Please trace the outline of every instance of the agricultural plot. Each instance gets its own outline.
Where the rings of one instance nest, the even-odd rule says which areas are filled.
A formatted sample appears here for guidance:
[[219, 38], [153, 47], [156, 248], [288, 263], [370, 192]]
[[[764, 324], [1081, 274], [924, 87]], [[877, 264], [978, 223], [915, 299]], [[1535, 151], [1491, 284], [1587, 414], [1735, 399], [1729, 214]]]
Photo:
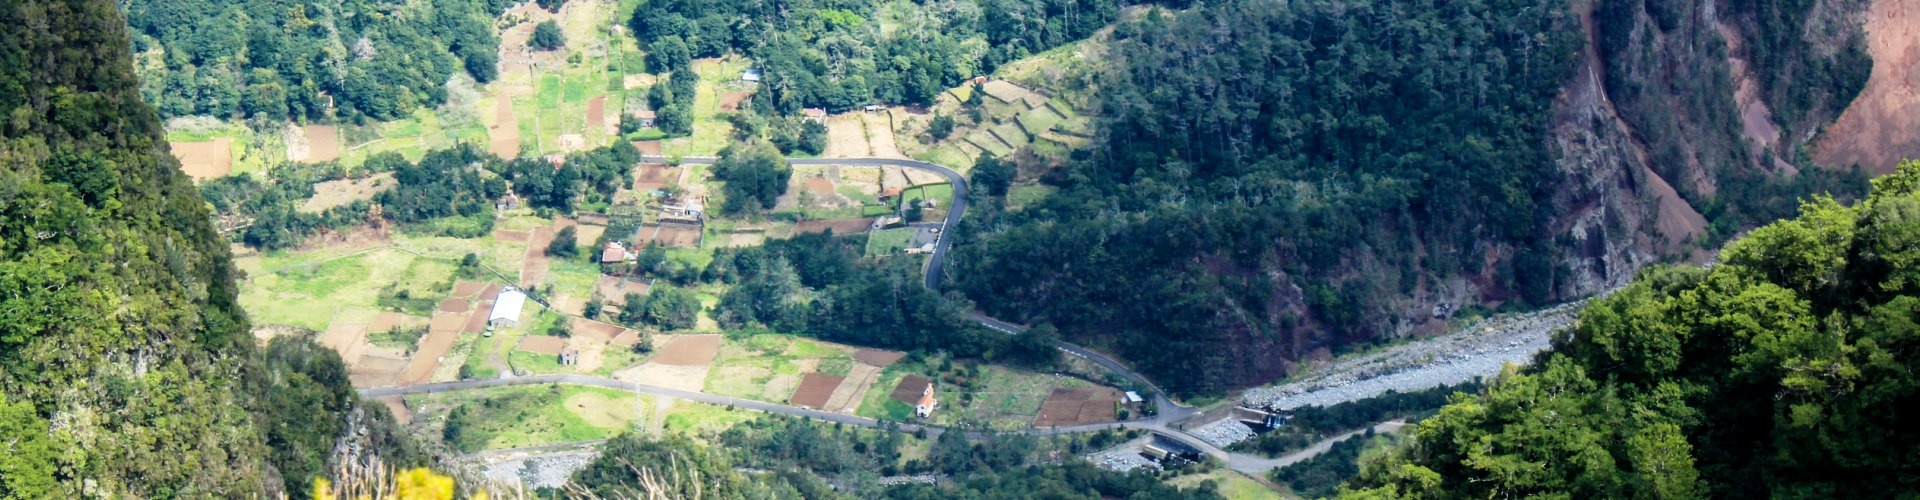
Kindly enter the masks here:
[[657, 351], [653, 358], [637, 366], [613, 372], [613, 377], [620, 380], [690, 391], [700, 391], [706, 386], [710, 370], [722, 343], [720, 335], [680, 335], [676, 336], [657, 336], [655, 342]]
[[644, 225], [639, 228], [637, 241], [641, 246], [657, 244], [672, 248], [693, 248], [701, 246], [701, 230], [678, 225]]
[[1033, 422], [1035, 427], [1068, 426], [1116, 421], [1118, 405], [1123, 396], [1116, 390], [1105, 388], [1081, 387], [1079, 388], [1055, 388], [1042, 405]]
[[383, 172], [360, 179], [344, 179], [322, 182], [314, 185], [315, 194], [299, 207], [299, 211], [309, 213], [319, 213], [331, 208], [347, 205], [355, 201], [371, 201], [376, 194], [394, 186], [393, 173]]
[[1030, 142], [1027, 134], [1018, 123], [1011, 121], [1003, 122], [989, 129], [989, 132], [1003, 143], [1008, 145], [1013, 148], [1018, 148], [1026, 145]]
[[703, 391], [709, 393], [779, 403], [786, 403], [800, 386], [806, 373], [822, 373], [824, 367], [838, 366], [836, 376], [844, 376], [851, 366], [853, 349], [789, 335], [773, 334], [757, 334], [730, 338], [721, 346], [713, 364], [713, 372]]
[[913, 418], [911, 406], [894, 397], [894, 390], [908, 377], [923, 377], [933, 381], [939, 406], [927, 421], [939, 425], [978, 425], [997, 430], [1019, 430], [1033, 427], [1035, 418], [1041, 411], [1043, 402], [1058, 388], [1104, 390], [1082, 380], [998, 366], [955, 361], [953, 370], [941, 372], [939, 360], [902, 360], [887, 366], [867, 391], [856, 413], [872, 418], [901, 421]]
[[180, 162], [182, 171], [196, 180], [210, 179], [225, 176], [232, 172], [234, 161], [234, 139], [230, 137], [218, 137], [204, 142], [170, 142], [173, 154]]
[[694, 61], [693, 68], [699, 77], [693, 108], [692, 135], [663, 141], [663, 149], [669, 156], [702, 156], [713, 155], [726, 146], [732, 131], [732, 126], [724, 117], [725, 112], [721, 106], [724, 94], [749, 90], [751, 86], [738, 81], [739, 75], [750, 65], [746, 60], [738, 58], [704, 59]]
[[464, 452], [520, 447], [608, 438], [634, 426], [635, 408], [652, 403], [650, 399], [625, 391], [593, 387], [549, 385], [498, 388], [408, 397], [407, 404], [423, 415], [445, 416], [433, 419], [451, 446]]

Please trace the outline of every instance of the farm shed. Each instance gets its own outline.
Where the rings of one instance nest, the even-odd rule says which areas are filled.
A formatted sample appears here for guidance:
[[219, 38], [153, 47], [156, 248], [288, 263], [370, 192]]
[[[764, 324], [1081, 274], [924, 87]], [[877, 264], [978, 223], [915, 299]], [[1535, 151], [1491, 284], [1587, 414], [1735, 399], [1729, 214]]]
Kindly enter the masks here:
[[508, 289], [500, 293], [489, 315], [488, 325], [495, 327], [516, 327], [527, 299], [527, 295], [516, 289]]

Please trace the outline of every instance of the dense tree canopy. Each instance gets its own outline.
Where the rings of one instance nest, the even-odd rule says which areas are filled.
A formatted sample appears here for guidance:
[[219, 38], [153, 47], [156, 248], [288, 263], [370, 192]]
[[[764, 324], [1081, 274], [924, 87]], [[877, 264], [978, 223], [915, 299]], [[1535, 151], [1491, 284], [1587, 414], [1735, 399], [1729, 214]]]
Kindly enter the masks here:
[[724, 200], [718, 212], [729, 215], [756, 214], [771, 211], [775, 206], [779, 197], [785, 194], [792, 175], [792, 169], [777, 149], [763, 140], [743, 143], [735, 143], [722, 150], [712, 169], [713, 177], [726, 182], [723, 189]]
[[[29, 498], [128, 497], [272, 497], [282, 490], [281, 478], [298, 487], [306, 478], [281, 476], [320, 468], [314, 458], [327, 456], [350, 403], [338, 354], [321, 348], [299, 357], [269, 347], [271, 361], [263, 363], [240, 307], [226, 242], [215, 231], [208, 205], [165, 148], [158, 116], [141, 99], [128, 57], [128, 29], [115, 2], [104, 0], [14, 0], [0, 4], [0, 82], [0, 112], [12, 118], [0, 125], [0, 422], [0, 494]], [[187, 21], [202, 24], [215, 15]]]
[[753, 57], [765, 71], [766, 91], [758, 98], [778, 114], [794, 114], [804, 107], [821, 107], [838, 112], [875, 101], [906, 104], [930, 104], [939, 93], [973, 76], [987, 74], [1001, 64], [1090, 36], [1116, 19], [1128, 0], [971, 0], [909, 9], [901, 21], [907, 29], [881, 29], [882, 3], [870, 0], [769, 3], [756, 0], [664, 0], [647, 2], [635, 11], [630, 26], [639, 39], [665, 58], [718, 57], [735, 51]]
[[1052, 321], [1074, 340], [1109, 345], [1177, 393], [1215, 392], [1283, 375], [1281, 359], [1376, 337], [1397, 321], [1387, 301], [1452, 276], [1484, 276], [1484, 293], [1538, 304], [1552, 301], [1557, 288], [1544, 201], [1560, 179], [1543, 141], [1550, 103], [1571, 69], [1579, 31], [1564, 2], [1556, 0], [1471, 0], [1438, 5], [1413, 0], [1376, 2], [1231, 0], [1173, 13], [1155, 12], [1116, 26], [1109, 49], [1114, 62], [1098, 97], [1103, 117], [1091, 154], [1050, 177], [1061, 191], [1014, 214], [984, 210], [959, 231], [952, 275], [961, 290], [998, 318]]
[[537, 23], [529, 41], [529, 45], [537, 50], [548, 51], [564, 48], [566, 44], [565, 37], [557, 23], [551, 20]]
[[376, 195], [375, 201], [381, 205], [384, 217], [395, 222], [418, 225], [437, 224], [431, 230], [451, 236], [476, 237], [491, 231], [493, 220], [493, 202], [506, 194], [506, 182], [491, 172], [489, 166], [499, 162], [498, 158], [467, 144], [456, 148], [429, 152], [418, 164], [407, 162], [393, 153], [394, 160], [384, 164], [393, 168], [397, 185]]
[[244, 116], [272, 119], [324, 119], [330, 103], [341, 118], [394, 119], [422, 105], [437, 105], [446, 98], [445, 84], [459, 70], [485, 84], [496, 77], [498, 41], [491, 23], [513, 2], [509, 0], [437, 0], [432, 2], [392, 3], [334, 0], [315, 2], [292, 0], [130, 0], [124, 3], [132, 26], [143, 95], [159, 109], [161, 116], [210, 115], [222, 118]]
[[1902, 419], [1920, 403], [1920, 237], [1920, 163], [1908, 163], [1892, 176], [1876, 180], [1868, 200], [1849, 208], [1824, 198], [1805, 203], [1800, 217], [1760, 228], [1721, 252], [1721, 263], [1709, 269], [1665, 268], [1645, 272], [1632, 286], [1586, 307], [1573, 329], [1556, 338], [1554, 347], [1528, 372], [1506, 374], [1482, 397], [1460, 399], [1421, 425], [1414, 445], [1366, 466], [1353, 487], [1374, 493], [1459, 497], [1516, 496], [1556, 493], [1580, 497], [1877, 497], [1909, 495], [1920, 489], [1920, 434]]

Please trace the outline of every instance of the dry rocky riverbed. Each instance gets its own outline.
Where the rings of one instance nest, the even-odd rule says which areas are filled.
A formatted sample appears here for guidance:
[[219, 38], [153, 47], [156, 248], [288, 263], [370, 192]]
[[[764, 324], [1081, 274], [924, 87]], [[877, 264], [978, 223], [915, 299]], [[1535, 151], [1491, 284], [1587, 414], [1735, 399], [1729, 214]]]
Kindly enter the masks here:
[[1496, 316], [1478, 321], [1454, 333], [1385, 348], [1379, 351], [1335, 361], [1296, 380], [1279, 385], [1248, 390], [1241, 398], [1246, 406], [1281, 411], [1306, 406], [1327, 406], [1379, 396], [1390, 390], [1405, 392], [1470, 381], [1477, 377], [1490, 377], [1499, 373], [1505, 363], [1527, 364], [1535, 354], [1549, 347], [1549, 339], [1553, 332], [1569, 327], [1586, 300], [1534, 312]]

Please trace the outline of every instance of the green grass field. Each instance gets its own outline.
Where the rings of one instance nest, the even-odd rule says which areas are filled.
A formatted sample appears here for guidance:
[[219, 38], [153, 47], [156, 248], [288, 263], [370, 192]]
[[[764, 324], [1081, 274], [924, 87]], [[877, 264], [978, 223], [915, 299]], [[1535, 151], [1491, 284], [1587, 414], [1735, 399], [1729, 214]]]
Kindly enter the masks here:
[[1055, 192], [1058, 189], [1047, 185], [1020, 185], [1010, 189], [1007, 198], [1007, 208], [1016, 210], [1036, 203]]
[[749, 421], [760, 414], [751, 410], [732, 409], [722, 406], [710, 405], [686, 401], [675, 401], [672, 407], [667, 413], [664, 423], [667, 431], [695, 435], [721, 432], [738, 424]]
[[884, 369], [874, 383], [862, 397], [862, 402], [856, 410], [856, 415], [877, 419], [893, 421], [905, 421], [913, 417], [912, 407], [889, 397], [891, 392], [906, 375], [925, 371], [924, 367], [912, 364], [904, 360]]
[[1184, 489], [1194, 488], [1207, 481], [1215, 481], [1218, 492], [1224, 497], [1230, 500], [1264, 500], [1285, 498], [1279, 493], [1237, 472], [1226, 470], [1221, 470], [1200, 474], [1184, 475], [1168, 480], [1169, 484]]
[[557, 356], [518, 350], [514, 350], [509, 355], [511, 366], [517, 371], [532, 374], [563, 374], [576, 372], [571, 367], [560, 365]]
[[[727, 58], [725, 59], [696, 61], [696, 70], [700, 76], [695, 95], [693, 129], [691, 136], [667, 140], [663, 144], [663, 152], [670, 156], [700, 156], [716, 154], [728, 144], [732, 129], [720, 110], [721, 93], [734, 91], [730, 86], [749, 65], [744, 59]], [[719, 205], [710, 201], [709, 206]]]
[[907, 247], [916, 231], [912, 228], [896, 228], [869, 232], [865, 256], [886, 256], [899, 254]]
[[951, 184], [942, 183], [940, 184], [929, 184], [911, 187], [903, 191], [900, 198], [902, 203], [910, 203], [917, 200], [933, 200], [937, 207], [951, 207], [953, 196], [953, 189]]
[[409, 400], [415, 407], [438, 406], [451, 408], [445, 425], [457, 427], [449, 435], [449, 444], [464, 452], [520, 447], [608, 438], [632, 426], [634, 408], [650, 401], [630, 392], [603, 388], [553, 385], [496, 388], [416, 397]]

